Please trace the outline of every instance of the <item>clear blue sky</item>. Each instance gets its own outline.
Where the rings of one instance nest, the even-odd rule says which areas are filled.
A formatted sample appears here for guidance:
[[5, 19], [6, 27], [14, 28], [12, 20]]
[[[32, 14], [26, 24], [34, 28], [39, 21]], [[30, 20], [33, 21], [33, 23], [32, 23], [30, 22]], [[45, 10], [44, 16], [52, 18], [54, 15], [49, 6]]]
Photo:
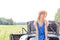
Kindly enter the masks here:
[[60, 8], [60, 0], [0, 0], [0, 17], [11, 18], [15, 21], [18, 22], [26, 22], [32, 20], [36, 20], [38, 15], [38, 12], [42, 10], [46, 10], [48, 13], [48, 15], [46, 19], [49, 20], [54, 20], [54, 17], [56, 13], [58, 8]]

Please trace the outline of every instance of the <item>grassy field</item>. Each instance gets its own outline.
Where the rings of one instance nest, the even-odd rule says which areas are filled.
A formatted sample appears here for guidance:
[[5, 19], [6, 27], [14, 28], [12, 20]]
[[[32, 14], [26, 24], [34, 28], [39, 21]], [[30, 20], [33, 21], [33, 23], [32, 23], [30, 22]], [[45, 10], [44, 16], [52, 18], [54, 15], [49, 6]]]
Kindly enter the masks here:
[[26, 29], [27, 27], [27, 25], [0, 25], [0, 40], [10, 40], [10, 36], [9, 38], [10, 34], [20, 34], [22, 31], [22, 27]]

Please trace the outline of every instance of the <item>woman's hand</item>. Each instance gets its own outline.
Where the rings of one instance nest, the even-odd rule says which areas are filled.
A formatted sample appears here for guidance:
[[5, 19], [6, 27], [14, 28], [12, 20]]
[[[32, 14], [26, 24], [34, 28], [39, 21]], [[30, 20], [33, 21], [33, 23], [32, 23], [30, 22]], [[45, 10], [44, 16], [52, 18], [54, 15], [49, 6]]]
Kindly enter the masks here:
[[45, 40], [48, 40], [48, 38], [45, 38]]

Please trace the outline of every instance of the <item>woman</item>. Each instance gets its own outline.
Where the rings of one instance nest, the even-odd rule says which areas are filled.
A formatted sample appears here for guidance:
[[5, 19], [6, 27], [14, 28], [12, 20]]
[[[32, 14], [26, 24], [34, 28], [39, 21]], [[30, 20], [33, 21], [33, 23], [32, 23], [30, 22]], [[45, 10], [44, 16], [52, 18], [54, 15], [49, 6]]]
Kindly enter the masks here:
[[46, 16], [47, 16], [47, 12], [46, 11], [43, 11], [39, 12], [38, 20], [36, 21], [34, 21], [34, 25], [36, 30], [36, 34], [37, 40], [47, 40], [48, 38], [48, 30], [47, 29], [48, 25], [48, 21], [45, 20]]

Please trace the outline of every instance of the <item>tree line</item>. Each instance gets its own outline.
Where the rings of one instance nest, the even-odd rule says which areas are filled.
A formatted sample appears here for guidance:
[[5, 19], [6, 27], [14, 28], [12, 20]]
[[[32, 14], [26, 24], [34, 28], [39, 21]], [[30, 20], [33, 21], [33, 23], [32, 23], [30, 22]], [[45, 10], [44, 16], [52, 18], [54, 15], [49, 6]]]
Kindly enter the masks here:
[[26, 25], [28, 23], [26, 22], [17, 22], [19, 23], [14, 22], [12, 18], [8, 19], [4, 18], [0, 18], [0, 25]]
[[0, 25], [15, 25], [16, 24], [12, 19], [0, 18]]

